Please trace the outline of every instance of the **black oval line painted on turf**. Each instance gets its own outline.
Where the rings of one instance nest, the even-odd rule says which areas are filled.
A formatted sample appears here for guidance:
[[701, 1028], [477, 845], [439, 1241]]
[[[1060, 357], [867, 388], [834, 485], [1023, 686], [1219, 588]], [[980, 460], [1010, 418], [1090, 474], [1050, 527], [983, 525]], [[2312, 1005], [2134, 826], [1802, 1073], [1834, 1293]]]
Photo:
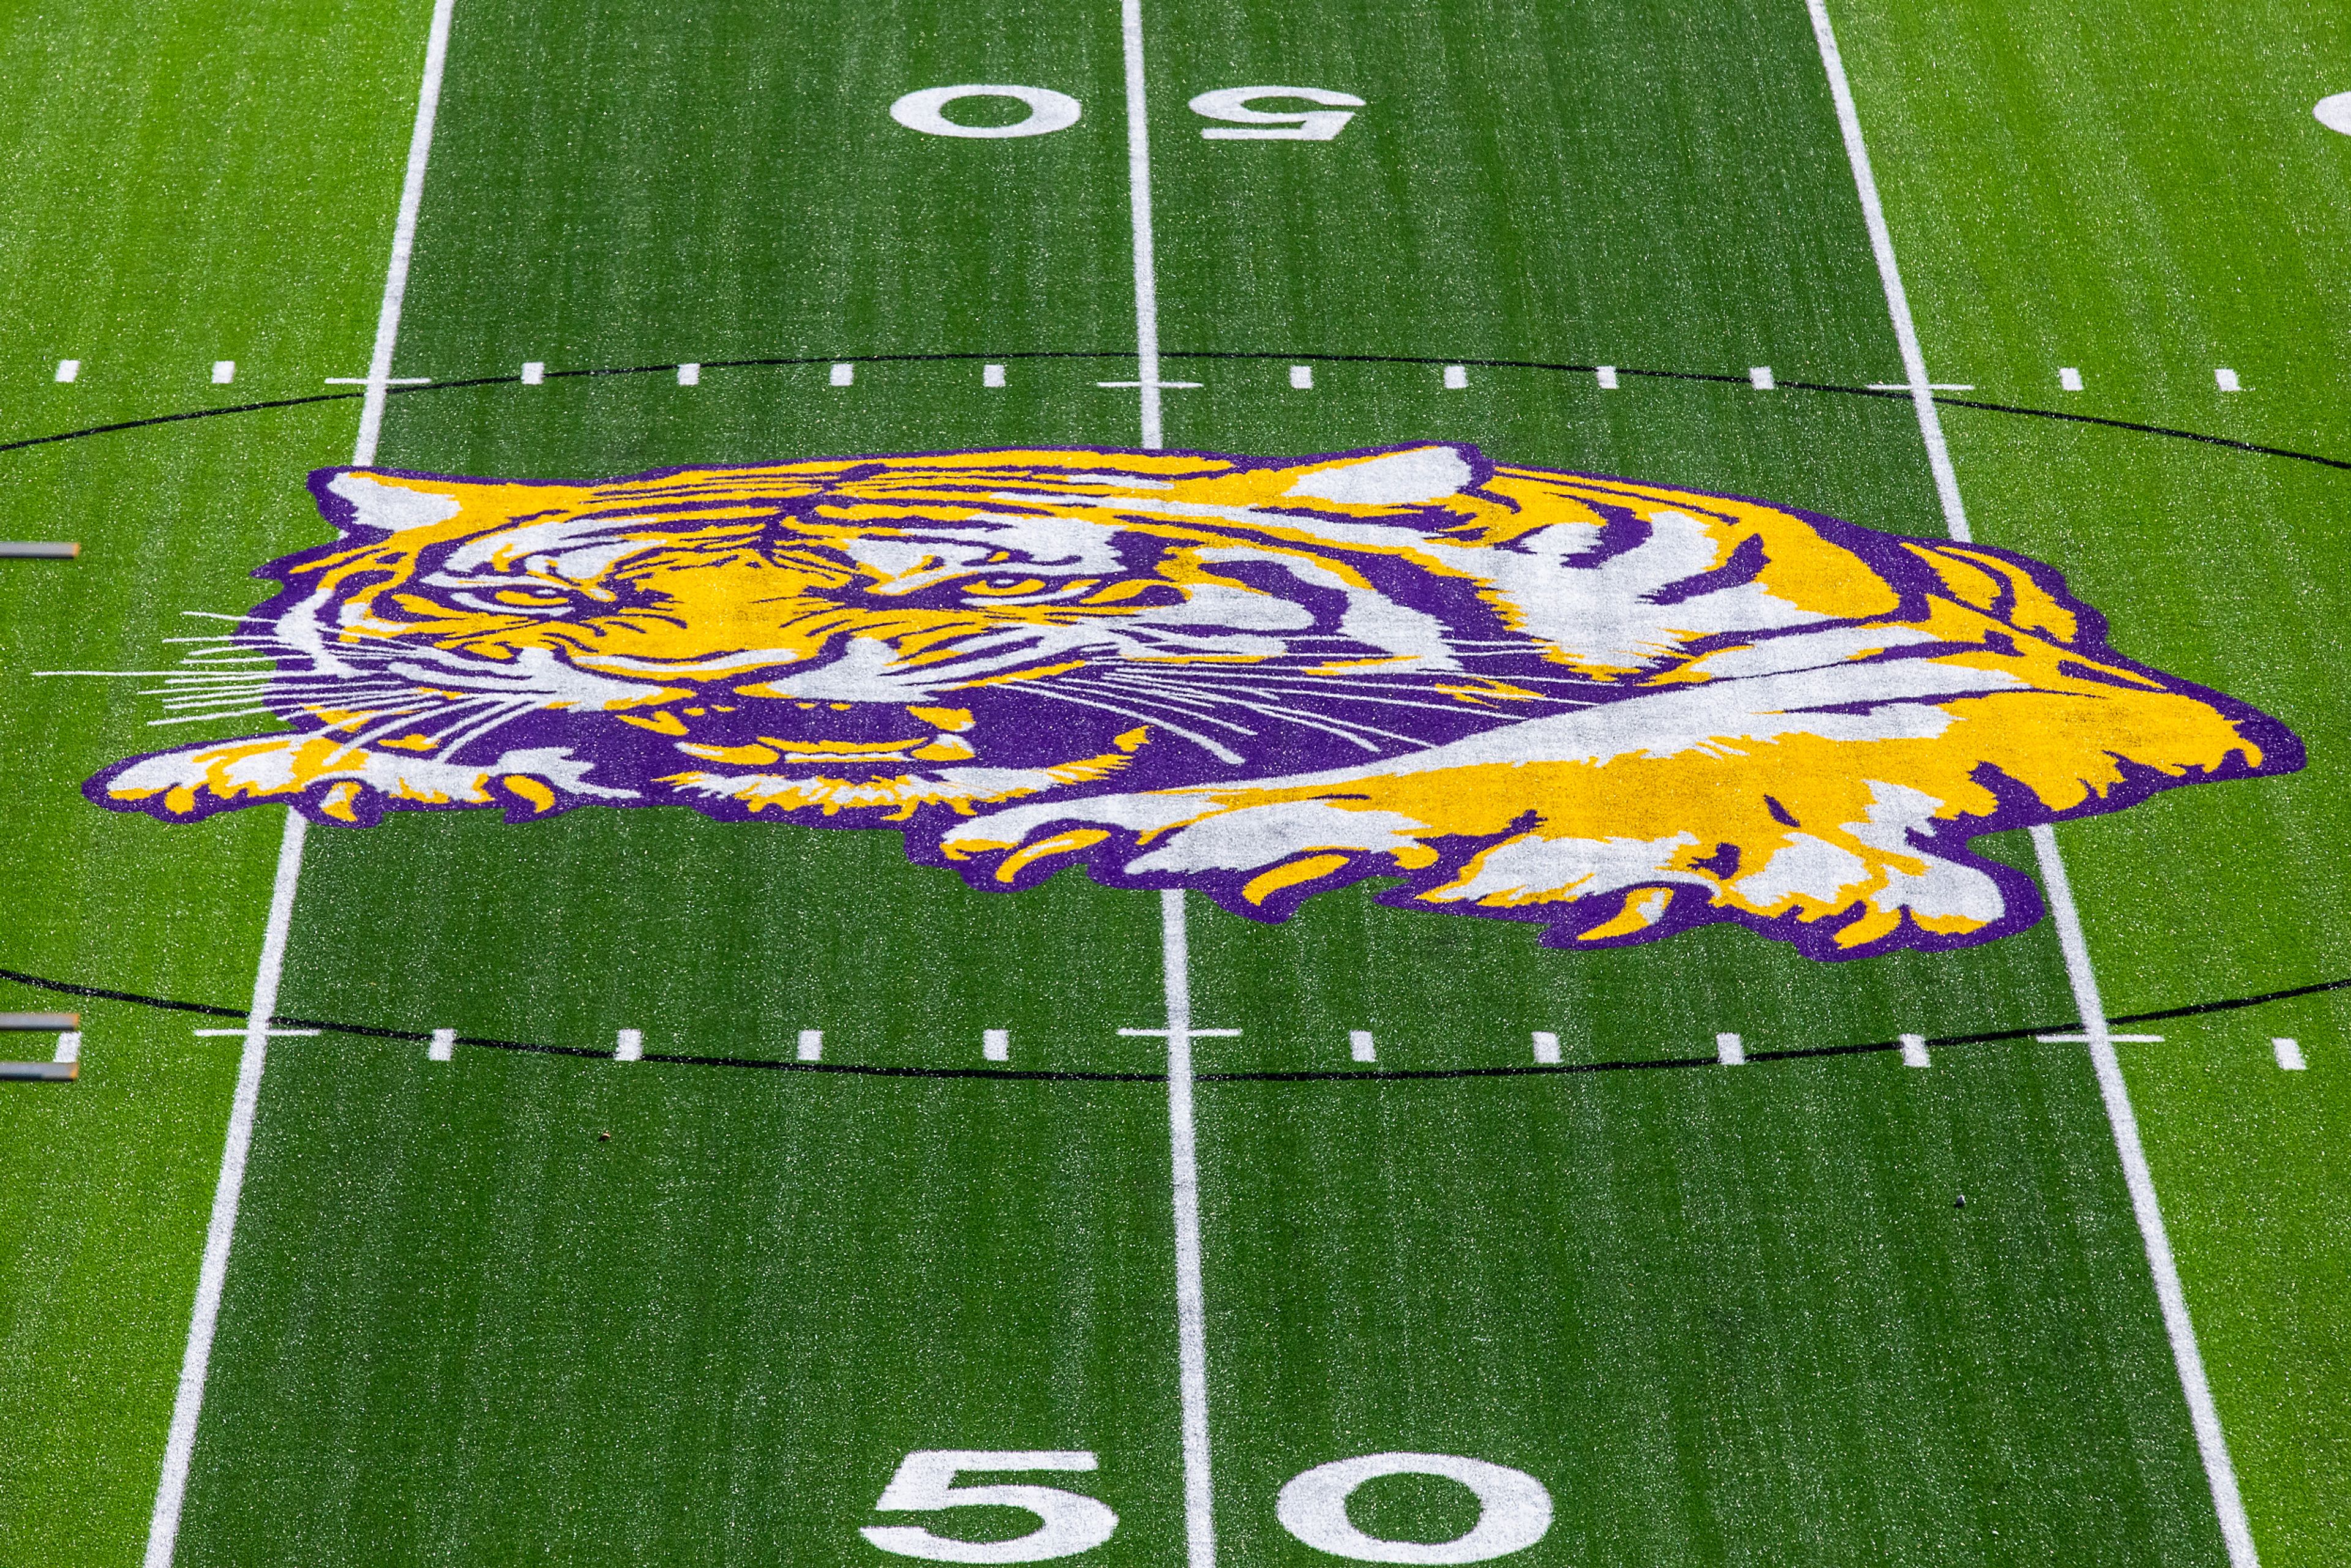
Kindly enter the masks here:
[[[1527, 1077], [1717, 1065], [1716, 1056], [1646, 1061], [1362, 1071], [1343, 1070], [1202, 1073], [1195, 1081], [1204, 1084], [1236, 1082], [1390, 1082], [1491, 1077]], [[641, 1060], [674, 1064], [862, 1076], [1055, 1082], [1165, 1082], [1165, 1074], [973, 1068], [939, 1069], [651, 1053]], [[2351, 461], [2174, 428], [2086, 414], [1937, 395], [1936, 404], [2087, 424], [2168, 437], [2351, 471]], [[1162, 359], [1247, 361], [1369, 363], [1528, 370], [1558, 373], [1596, 373], [1598, 365], [1492, 359], [1163, 350]], [[364, 398], [355, 390], [170, 413], [0, 443], [0, 453], [176, 423]], [[233, 1019], [247, 1016], [237, 1009], [59, 981], [0, 968], [0, 979], [50, 991]], [[1131, 351], [1029, 350], [1000, 352], [884, 353], [849, 358], [847, 363], [893, 363], [1132, 359]], [[2348, 977], [2274, 992], [2109, 1019], [2110, 1023], [2147, 1022], [2258, 1005], [2351, 987]], [[424, 1042], [430, 1033], [278, 1015], [272, 1027], [310, 1028], [350, 1036]], [[611, 1052], [592, 1048], [460, 1036], [454, 1042], [481, 1049], [603, 1060]], [[1749, 1052], [1749, 1063], [1899, 1051], [1898, 1040]], [[2037, 1034], [2079, 1030], [2074, 1022], [1926, 1040], [1930, 1049], [2028, 1039]], [[498, 385], [521, 386], [520, 376], [465, 377], [385, 389], [388, 397]], [[697, 361], [705, 369], [789, 368], [845, 362], [838, 354]], [[1751, 385], [1744, 375], [1616, 367], [1618, 376], [1742, 386]], [[1776, 389], [1897, 400], [1911, 397], [1907, 390], [1782, 381]], [[679, 363], [546, 371], [547, 380], [674, 373]]]
[[[1935, 404], [2147, 434], [2351, 471], [2351, 461], [2141, 422], [1934, 394]], [[1132, 351], [1038, 350], [1002, 352], [881, 353], [863, 356], [798, 356], [695, 361], [702, 369], [783, 368], [839, 363], [965, 362], [1063, 360], [1132, 360]], [[1447, 359], [1416, 356], [1176, 350], [1162, 350], [1162, 360], [1392, 364], [1528, 370], [1561, 373], [1595, 373], [1597, 365], [1491, 359]], [[153, 416], [0, 443], [1, 453], [164, 424], [364, 397], [361, 392], [315, 394]], [[385, 389], [389, 397], [496, 385], [523, 386], [519, 374], [461, 378]], [[1775, 389], [1906, 401], [1912, 395], [1905, 390], [1802, 382], [1778, 382]], [[1748, 375], [1618, 367], [1617, 375], [1749, 387]], [[674, 373], [681, 363], [652, 365], [545, 371], [544, 380]]]
[[[1715, 1066], [1719, 1059], [1713, 1055], [1591, 1063], [1524, 1064], [1444, 1069], [1269, 1071], [1197, 1073], [1195, 1081], [1200, 1084], [1365, 1082], [1384, 1082], [1555, 1076]], [[940, 1080], [974, 1079], [1014, 1082], [1165, 1083], [1165, 1073], [980, 1068], [935, 1068], [648, 1052], [640, 1059], [647, 1062], [819, 1074]], [[1, 968], [0, 980], [62, 994], [234, 1019], [248, 1016], [239, 1009], [57, 980]], [[2145, 1023], [2239, 1009], [2351, 988], [2351, 977], [2247, 996], [2111, 1017], [2108, 1024]], [[428, 1043], [431, 1032], [280, 1015], [269, 1019], [272, 1028], [310, 1029], [363, 1038]], [[1900, 1041], [1871, 1041], [1853, 1044], [1749, 1051], [1745, 1061], [1754, 1063], [1876, 1053], [1901, 1050]], [[507, 1052], [610, 1060], [611, 1050], [458, 1035], [455, 1044]], [[2043, 1034], [2080, 1031], [2080, 1020], [1981, 1033], [1925, 1039], [1929, 1049], [2023, 1040]]]

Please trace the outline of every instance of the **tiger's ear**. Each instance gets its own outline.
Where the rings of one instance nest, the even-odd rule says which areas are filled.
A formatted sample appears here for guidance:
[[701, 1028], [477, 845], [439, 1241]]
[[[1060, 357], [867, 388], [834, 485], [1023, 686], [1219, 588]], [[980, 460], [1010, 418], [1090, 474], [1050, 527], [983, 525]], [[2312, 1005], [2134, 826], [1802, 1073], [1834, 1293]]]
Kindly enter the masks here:
[[462, 487], [461, 482], [434, 480], [410, 476], [355, 469], [320, 470], [312, 476], [312, 488], [329, 519], [346, 534], [363, 529], [384, 535], [445, 523], [464, 510], [464, 501], [454, 492]]
[[1285, 498], [1321, 500], [1352, 506], [1380, 507], [1422, 506], [1453, 495], [1481, 481], [1489, 466], [1476, 448], [1444, 443], [1323, 460], [1290, 472], [1301, 475], [1282, 494]]

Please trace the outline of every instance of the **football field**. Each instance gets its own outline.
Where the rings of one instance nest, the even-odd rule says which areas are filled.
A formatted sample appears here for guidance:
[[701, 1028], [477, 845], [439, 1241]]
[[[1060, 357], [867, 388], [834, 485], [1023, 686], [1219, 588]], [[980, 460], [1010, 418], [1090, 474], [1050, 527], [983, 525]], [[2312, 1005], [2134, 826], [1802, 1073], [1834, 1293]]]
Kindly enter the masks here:
[[[0, 19], [0, 538], [79, 543], [75, 559], [0, 559], [0, 1010], [78, 1015], [0, 1035], [0, 1056], [77, 1064], [0, 1083], [0, 1567], [963, 1563], [1301, 1568], [1318, 1563], [2312, 1565], [2351, 1561], [2351, 13], [2304, 0], [127, 0]], [[1592, 759], [1515, 751], [1493, 777], [1610, 776], [1575, 882], [1499, 881], [1562, 844], [1541, 798], [1362, 846], [1329, 823], [1406, 810], [1389, 764], [1606, 711], [1634, 661], [1521, 655], [1531, 625], [1667, 626], [1683, 694], [1789, 677], [1774, 637], [1928, 561], [1935, 632], [1872, 632], [1867, 679], [2048, 653], [2042, 689], [2187, 704], [2239, 739], [2189, 759], [2152, 720], [2077, 746], [2064, 719], [2010, 721], [2003, 746], [2073, 747], [2062, 800], [1983, 754], [1955, 774], [1998, 809], [1759, 850], [1709, 814], [1749, 794], [1766, 836], [1869, 773], [1901, 701], [1821, 685], [1803, 710], [1825, 763], [1724, 719]], [[889, 571], [967, 472], [984, 523], [1117, 552], [1122, 586], [924, 555], [873, 615], [1028, 615], [1038, 638], [1133, 614], [1159, 653], [1003, 667], [945, 698], [907, 673], [968, 656], [914, 632], [795, 675], [755, 588], [700, 613], [673, 533], [653, 570], [547, 517], [777, 517], [758, 570]], [[1636, 580], [1492, 519], [1579, 495], [1653, 563], [1692, 507], [1751, 541]], [[125, 759], [272, 737], [373, 746], [372, 772], [173, 776]], [[995, 811], [948, 793], [1056, 724], [1092, 726], [1067, 800]], [[350, 647], [399, 614], [560, 685]], [[1132, 813], [1273, 777], [1220, 840]], [[591, 643], [675, 630], [698, 650], [627, 690]], [[1374, 531], [1450, 505], [1502, 563], [1471, 584], [1459, 520], [1394, 554]], [[404, 579], [392, 546], [499, 508], [502, 533], [450, 534]], [[341, 571], [329, 644], [304, 643], [294, 599]], [[1827, 892], [1888, 833], [1889, 869], [1866, 905]], [[565, 725], [692, 779], [563, 755]], [[1121, 535], [1079, 524], [1070, 486], [1117, 491]], [[1135, 539], [1185, 531], [1183, 567], [1138, 568]], [[884, 814], [812, 761], [906, 793]], [[1449, 615], [1426, 676], [1392, 653]], [[765, 465], [826, 465], [803, 507]]]

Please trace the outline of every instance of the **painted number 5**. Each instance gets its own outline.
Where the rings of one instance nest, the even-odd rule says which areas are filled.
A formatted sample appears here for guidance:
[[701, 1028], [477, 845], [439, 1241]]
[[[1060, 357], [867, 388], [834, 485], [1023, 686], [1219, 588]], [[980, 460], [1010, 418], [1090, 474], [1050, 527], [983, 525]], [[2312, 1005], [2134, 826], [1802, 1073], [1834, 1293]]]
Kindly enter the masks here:
[[1055, 1488], [1029, 1485], [956, 1486], [958, 1472], [1093, 1471], [1098, 1467], [1095, 1454], [1084, 1451], [917, 1450], [906, 1457], [877, 1501], [876, 1511], [924, 1511], [967, 1507], [1008, 1507], [1036, 1514], [1040, 1526], [1027, 1534], [997, 1542], [975, 1542], [935, 1534], [922, 1526], [864, 1526], [860, 1532], [874, 1546], [898, 1555], [935, 1562], [989, 1564], [1026, 1563], [1075, 1555], [1095, 1548], [1110, 1539], [1119, 1521], [1112, 1509], [1096, 1499]]
[[[1278, 86], [1255, 86], [1217, 89], [1201, 93], [1190, 100], [1189, 107], [1202, 117], [1233, 123], [1202, 130], [1202, 138], [1215, 140], [1280, 140], [1329, 141], [1334, 139], [1366, 100], [1353, 95], [1320, 89]], [[1317, 110], [1261, 110], [1249, 106], [1258, 99], [1289, 99], [1332, 107]]]

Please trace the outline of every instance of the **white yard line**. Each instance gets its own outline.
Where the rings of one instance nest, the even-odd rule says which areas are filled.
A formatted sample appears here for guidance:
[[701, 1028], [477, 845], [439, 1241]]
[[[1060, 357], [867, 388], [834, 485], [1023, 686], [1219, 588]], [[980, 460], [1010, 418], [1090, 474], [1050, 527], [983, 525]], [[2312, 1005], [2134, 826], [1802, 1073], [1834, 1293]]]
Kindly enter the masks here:
[[1858, 193], [1863, 214], [1897, 340], [1905, 382], [1910, 392], [1948, 531], [1952, 538], [1965, 543], [1971, 538], [1954, 468], [1937, 410], [1921, 346], [1897, 267], [1890, 236], [1850, 87], [1823, 0], [1806, 0]]
[[1155, 451], [1163, 447], [1162, 390], [1158, 326], [1141, 0], [1121, 0], [1127, 120], [1134, 281], [1136, 308], [1141, 414], [1141, 446]]
[[[1215, 1568], [1216, 1552], [1192, 1046], [1194, 1036], [1185, 893], [1171, 888], [1161, 894], [1172, 1197], [1176, 1281], [1176, 1308], [1187, 1568]], [[1121, 0], [1124, 65], [1142, 448], [1158, 451], [1164, 442], [1142, 9], [1142, 0]]]
[[2144, 1246], [2231, 1568], [2257, 1568], [2258, 1558], [2216, 1404], [2213, 1399], [2128, 1091], [2105, 1019], [2096, 979], [2053, 830], [2045, 824], [2030, 830], [2075, 1001], [2089, 1035], [2089, 1050]]
[[[2257, 1553], [2128, 1094], [2053, 829], [2043, 824], [2030, 831], [2072, 988], [2121, 1164], [2231, 1568], [2258, 1568]], [[1806, 0], [1917, 414], [1949, 538], [1965, 542], [1971, 537], [1920, 344], [1901, 278], [1854, 99], [1823, 0]]]
[[267, 1049], [269, 1019], [274, 1016], [306, 833], [306, 820], [289, 810], [281, 840], [265, 936], [256, 973], [232, 1108], [151, 1523], [144, 1562], [147, 1568], [171, 1568], [197, 1432]]
[[1188, 1568], [1214, 1568], [1216, 1552], [1208, 1416], [1205, 1307], [1191, 1050], [1193, 1038], [1185, 894], [1172, 888], [1162, 893], [1163, 934], [1175, 1243], [1176, 1269], [1179, 1374]]
[[[169, 1568], [173, 1560], [249, 1151], [300, 872], [308, 821], [289, 809], [282, 832], [270, 905], [244, 1035], [239, 1071], [144, 1558], [145, 1568]], [[381, 430], [455, 0], [437, 0], [429, 31], [414, 127], [352, 462], [356, 467], [372, 464]]]
[[372, 465], [379, 442], [409, 275], [453, 19], [455, 0], [437, 0], [429, 30], [414, 120], [359, 430], [354, 444], [352, 465], [358, 466]]

